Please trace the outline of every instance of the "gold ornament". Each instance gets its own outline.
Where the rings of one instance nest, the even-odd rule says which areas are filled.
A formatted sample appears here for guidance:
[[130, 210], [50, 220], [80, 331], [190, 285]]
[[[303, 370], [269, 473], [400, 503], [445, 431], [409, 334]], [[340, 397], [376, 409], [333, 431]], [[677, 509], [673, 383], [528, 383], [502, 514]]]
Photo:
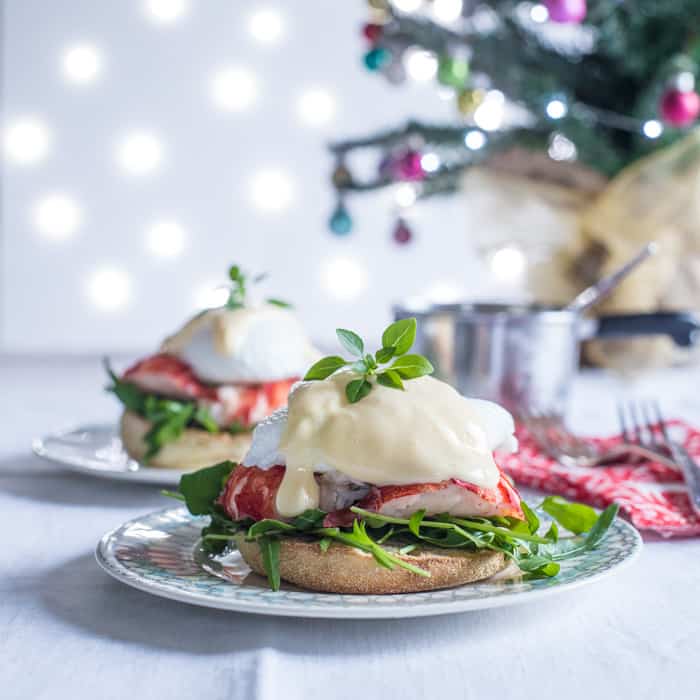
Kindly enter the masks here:
[[467, 116], [471, 115], [483, 103], [485, 96], [485, 91], [480, 89], [467, 89], [462, 91], [458, 94], [457, 101], [457, 106], [460, 113]]

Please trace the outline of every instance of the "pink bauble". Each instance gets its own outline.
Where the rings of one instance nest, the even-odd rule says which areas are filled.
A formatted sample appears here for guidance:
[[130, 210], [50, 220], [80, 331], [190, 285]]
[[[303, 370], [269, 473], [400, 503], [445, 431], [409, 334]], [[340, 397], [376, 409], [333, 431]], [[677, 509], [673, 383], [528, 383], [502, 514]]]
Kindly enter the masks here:
[[660, 105], [660, 113], [664, 121], [673, 126], [680, 127], [686, 126], [692, 123], [697, 118], [700, 113], [700, 96], [695, 91], [690, 91], [682, 92], [676, 89], [670, 89], [662, 97]]
[[586, 0], [544, 0], [544, 4], [548, 11], [549, 17], [553, 22], [562, 23], [579, 23], [583, 21], [587, 12]]
[[415, 151], [409, 151], [400, 157], [396, 164], [396, 178], [407, 181], [418, 181], [424, 179], [425, 173], [421, 163], [421, 154]]

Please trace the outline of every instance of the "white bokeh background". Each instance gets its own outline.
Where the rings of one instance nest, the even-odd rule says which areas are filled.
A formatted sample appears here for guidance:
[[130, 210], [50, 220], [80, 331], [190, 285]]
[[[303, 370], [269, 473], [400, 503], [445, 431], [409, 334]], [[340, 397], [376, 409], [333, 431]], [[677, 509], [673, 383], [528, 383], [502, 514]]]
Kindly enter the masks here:
[[367, 15], [364, 0], [292, 0], [272, 2], [221, 0], [51, 0], [4, 0], [2, 24], [2, 348], [7, 352], [70, 352], [135, 351], [151, 348], [210, 296], [231, 261], [271, 274], [266, 292], [293, 301], [317, 341], [327, 342], [338, 324], [376, 336], [390, 316], [391, 303], [416, 294], [446, 300], [458, 294], [477, 294], [484, 281], [464, 231], [464, 213], [458, 199], [442, 199], [413, 208], [408, 217], [417, 237], [413, 245], [398, 247], [390, 238], [395, 209], [391, 192], [348, 201], [355, 223], [353, 234], [339, 239], [328, 232], [327, 221], [335, 202], [327, 179], [333, 164], [324, 147], [330, 139], [366, 133], [416, 116], [438, 120], [453, 119], [454, 107], [438, 98], [433, 83], [409, 83], [397, 88], [363, 69], [360, 28]]

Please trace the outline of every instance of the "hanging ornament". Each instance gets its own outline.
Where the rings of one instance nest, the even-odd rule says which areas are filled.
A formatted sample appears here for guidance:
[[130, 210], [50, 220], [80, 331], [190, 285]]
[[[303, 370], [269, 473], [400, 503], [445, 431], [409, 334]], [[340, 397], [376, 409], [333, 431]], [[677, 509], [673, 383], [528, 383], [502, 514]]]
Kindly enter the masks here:
[[382, 36], [383, 32], [383, 28], [382, 25], [374, 23], [367, 23], [362, 27], [362, 32], [364, 36], [367, 40], [373, 44], [377, 43]]
[[666, 123], [676, 127], [684, 127], [694, 122], [700, 113], [700, 96], [694, 91], [688, 91], [684, 92], [674, 88], [666, 91], [663, 95], [659, 107], [662, 118]]
[[353, 180], [350, 170], [346, 167], [344, 163], [340, 162], [333, 171], [332, 178], [333, 185], [338, 189], [342, 189], [351, 185]]
[[396, 223], [392, 236], [394, 242], [400, 245], [405, 245], [411, 242], [413, 238], [413, 234], [403, 218], [399, 218]]
[[388, 0], [368, 0], [368, 4], [370, 8], [377, 10], [389, 10], [390, 6]]
[[453, 57], [446, 55], [439, 57], [438, 72], [438, 80], [441, 84], [456, 88], [461, 88], [465, 84], [469, 74], [469, 66], [466, 60]]
[[391, 60], [382, 70], [383, 74], [391, 84], [395, 85], [403, 83], [406, 78], [406, 71], [402, 61], [400, 60]]
[[390, 62], [392, 57], [391, 53], [387, 48], [377, 47], [368, 51], [363, 58], [364, 63], [367, 69], [371, 71], [377, 71]]
[[547, 8], [550, 20], [557, 23], [581, 23], [587, 15], [587, 7], [586, 0], [544, 0], [543, 4]]
[[459, 92], [457, 99], [457, 105], [460, 113], [466, 116], [471, 116], [483, 102], [486, 94], [484, 90], [478, 89], [466, 89]]
[[425, 179], [425, 171], [422, 165], [422, 158], [421, 153], [411, 150], [404, 153], [395, 163], [394, 170], [396, 177], [401, 180], [408, 181], [419, 181]]
[[347, 210], [341, 201], [340, 201], [332, 214], [329, 221], [329, 228], [336, 236], [344, 236], [349, 234], [352, 229], [352, 220]]

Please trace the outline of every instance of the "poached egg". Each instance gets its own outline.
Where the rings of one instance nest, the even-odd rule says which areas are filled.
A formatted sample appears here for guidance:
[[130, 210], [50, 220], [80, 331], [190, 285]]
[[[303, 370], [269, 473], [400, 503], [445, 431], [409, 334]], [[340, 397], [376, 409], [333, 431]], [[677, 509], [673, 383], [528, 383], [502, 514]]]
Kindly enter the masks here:
[[269, 382], [302, 376], [319, 355], [308, 339], [300, 322], [294, 312], [269, 304], [231, 309], [223, 307], [206, 310], [193, 318], [179, 331], [165, 340], [160, 351], [179, 358], [188, 364], [202, 381], [214, 383], [246, 383]]
[[485, 488], [495, 488], [501, 476], [493, 457], [493, 451], [513, 452], [517, 448], [513, 418], [505, 409], [489, 401], [465, 398], [448, 384], [428, 376], [407, 380], [403, 391], [374, 384], [371, 393], [352, 405], [345, 396], [345, 385], [355, 377], [351, 372], [339, 372], [322, 381], [301, 382], [292, 389], [286, 409], [279, 409], [255, 428], [251, 447], [242, 464], [267, 469], [275, 465], [285, 465], [285, 473], [277, 495], [277, 508], [282, 515], [292, 517], [309, 508], [318, 507], [319, 489], [313, 474], [337, 472], [354, 481], [369, 483], [377, 486], [437, 482], [449, 479], [460, 479]]

